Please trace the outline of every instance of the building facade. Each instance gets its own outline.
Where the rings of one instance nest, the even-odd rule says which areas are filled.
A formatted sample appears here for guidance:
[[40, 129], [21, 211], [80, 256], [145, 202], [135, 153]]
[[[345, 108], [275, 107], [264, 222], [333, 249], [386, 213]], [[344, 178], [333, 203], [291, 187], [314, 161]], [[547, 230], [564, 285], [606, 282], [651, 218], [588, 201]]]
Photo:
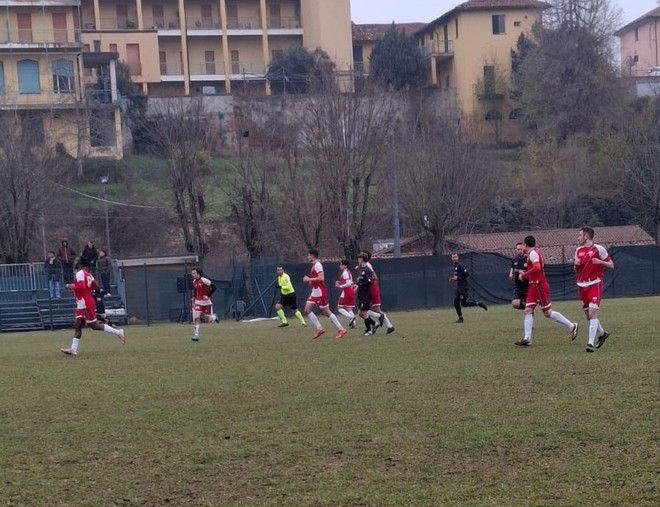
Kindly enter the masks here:
[[642, 77], [649, 76], [653, 77], [660, 76], [660, 42], [658, 38], [660, 31], [660, 7], [657, 7], [616, 31], [615, 34], [620, 40], [621, 69], [623, 76]]
[[160, 96], [238, 93], [262, 95], [271, 93], [265, 75], [271, 61], [296, 43], [312, 51], [319, 47], [328, 53], [340, 70], [350, 70], [352, 53], [349, 0], [82, 0], [81, 24], [84, 52], [105, 51], [116, 52], [129, 67], [132, 80], [141, 86], [143, 92], [152, 96]]
[[480, 139], [489, 139], [495, 143], [519, 142], [522, 138], [522, 129], [517, 118], [516, 105], [509, 98], [511, 78], [511, 51], [515, 50], [520, 34], [531, 34], [533, 25], [541, 20], [543, 10], [549, 7], [546, 3], [534, 0], [468, 0], [431, 22], [414, 34], [428, 66], [430, 84], [441, 90], [454, 89], [457, 97], [457, 106], [461, 117]]
[[[111, 116], [114, 134], [98, 142], [93, 141], [89, 121], [87, 94], [83, 80], [84, 71], [80, 29], [79, 0], [33, 0], [29, 1], [0, 1], [0, 113], [4, 117], [25, 120], [29, 123], [36, 143], [52, 146], [60, 145], [72, 156], [101, 156], [121, 157], [121, 145], [115, 132], [119, 113], [118, 100], [114, 100], [115, 106], [103, 107]], [[109, 68], [111, 58], [97, 63]], [[112, 99], [104, 101], [113, 104]]]

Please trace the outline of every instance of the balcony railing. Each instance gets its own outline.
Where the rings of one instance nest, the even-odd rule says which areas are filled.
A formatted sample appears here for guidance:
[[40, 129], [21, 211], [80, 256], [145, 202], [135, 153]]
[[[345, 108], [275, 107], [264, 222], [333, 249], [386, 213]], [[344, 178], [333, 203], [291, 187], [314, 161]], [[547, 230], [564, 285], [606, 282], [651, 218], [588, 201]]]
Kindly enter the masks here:
[[183, 75], [182, 67], [181, 63], [177, 63], [161, 62], [160, 65], [160, 74], [163, 76], [178, 76]]
[[436, 56], [441, 56], [445, 55], [450, 56], [454, 54], [453, 44], [453, 40], [434, 40], [420, 47], [420, 50], [424, 58], [428, 58]]
[[227, 28], [234, 30], [247, 30], [260, 29], [261, 27], [260, 21], [258, 17], [227, 17]]
[[225, 75], [225, 70], [223, 62], [212, 62], [190, 62], [190, 75]]
[[240, 60], [238, 61], [232, 61], [230, 65], [231, 65], [231, 75], [237, 75], [264, 76], [266, 72], [266, 64], [262, 61], [250, 61]]
[[52, 90], [35, 93], [26, 94], [15, 90], [5, 90], [0, 95], [0, 108], [5, 109], [9, 108], [13, 109], [30, 108], [71, 108], [75, 107], [81, 103], [81, 94], [76, 89], [69, 92], [62, 92], [58, 93]]
[[131, 18], [123, 19], [125, 18], [101, 18], [101, 30], [136, 30], [138, 26], [137, 19]]
[[37, 48], [46, 47], [77, 47], [80, 43], [80, 30], [72, 28], [68, 29], [12, 29], [7, 27], [0, 29], [0, 45], [19, 45], [23, 47], [33, 47]]
[[220, 19], [203, 19], [187, 18], [186, 21], [188, 30], [218, 30], [221, 28]]
[[268, 29], [296, 29], [301, 28], [301, 22], [300, 18], [296, 17], [274, 17], [272, 16], [268, 18]]

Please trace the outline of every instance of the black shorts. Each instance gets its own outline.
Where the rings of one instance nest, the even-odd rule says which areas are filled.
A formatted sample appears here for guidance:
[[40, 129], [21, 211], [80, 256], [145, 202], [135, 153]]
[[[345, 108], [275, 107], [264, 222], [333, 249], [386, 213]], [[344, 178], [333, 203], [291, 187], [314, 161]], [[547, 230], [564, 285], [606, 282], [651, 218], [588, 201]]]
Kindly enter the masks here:
[[519, 299], [522, 301], [526, 301], [526, 299], [528, 291], [528, 286], [523, 287], [515, 286], [513, 292], [513, 298], [511, 299]]
[[364, 298], [360, 298], [358, 301], [358, 309], [361, 311], [369, 311], [369, 310], [371, 306], [371, 299]]
[[456, 289], [455, 292], [455, 299], [466, 300], [468, 299], [468, 289], [466, 288], [462, 288], [460, 289]]
[[279, 302], [279, 304], [283, 307], [289, 307], [294, 310], [297, 310], [297, 300], [295, 292], [293, 293], [288, 294], [284, 295], [281, 295]]

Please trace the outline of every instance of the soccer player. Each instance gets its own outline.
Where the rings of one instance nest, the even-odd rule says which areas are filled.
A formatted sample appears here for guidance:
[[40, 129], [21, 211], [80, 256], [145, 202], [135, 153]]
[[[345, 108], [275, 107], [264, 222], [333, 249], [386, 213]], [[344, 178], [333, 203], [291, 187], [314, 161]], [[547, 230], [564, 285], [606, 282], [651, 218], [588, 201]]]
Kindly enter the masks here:
[[379, 284], [378, 277], [370, 261], [372, 256], [370, 251], [362, 250], [361, 253], [367, 255], [367, 265], [372, 272], [371, 295], [371, 307], [368, 313], [373, 318], [377, 319], [376, 324], [372, 330], [372, 334], [381, 326], [385, 325], [387, 329], [387, 335], [392, 333], [396, 330], [387, 316], [382, 310]]
[[303, 326], [307, 325], [301, 313], [297, 307], [297, 303], [295, 291], [290, 279], [289, 275], [285, 273], [282, 266], [276, 267], [277, 277], [276, 285], [280, 292], [280, 298], [275, 307], [278, 316], [280, 320], [278, 327], [288, 327], [288, 322], [284, 310], [284, 308], [288, 307], [292, 309], [296, 318]]
[[586, 351], [591, 353], [596, 348], [601, 347], [609, 335], [601, 326], [598, 315], [603, 289], [603, 268], [614, 269], [614, 264], [607, 251], [603, 246], [593, 242], [594, 230], [590, 227], [583, 227], [578, 234], [578, 242], [579, 246], [576, 251], [574, 262], [579, 296], [582, 302], [582, 307], [589, 322], [588, 340]]
[[349, 319], [349, 328], [356, 328], [355, 317], [353, 310], [355, 306], [355, 293], [353, 279], [349, 267], [349, 261], [344, 259], [340, 263], [340, 268], [341, 272], [340, 279], [335, 282], [335, 287], [342, 289], [337, 306], [338, 312]]
[[508, 278], [514, 282], [514, 290], [512, 302], [512, 308], [517, 309], [524, 310], [529, 286], [529, 282], [526, 280], [520, 280], [519, 275], [527, 269], [527, 256], [525, 252], [524, 244], [521, 242], [516, 244], [517, 255], [511, 260], [511, 267]]
[[85, 322], [92, 330], [103, 331], [112, 334], [118, 337], [121, 344], [124, 345], [126, 341], [124, 330], [115, 328], [98, 321], [95, 309], [95, 302], [91, 292], [99, 288], [98, 284], [91, 274], [85, 269], [87, 266], [86, 260], [81, 257], [75, 257], [74, 262], [75, 273], [72, 283], [66, 284], [66, 288], [72, 289], [76, 303], [74, 331], [71, 347], [62, 349], [61, 352], [69, 356], [76, 356], [78, 351], [80, 341], [82, 337], [82, 329]]
[[209, 279], [203, 276], [203, 272], [201, 268], [197, 267], [191, 270], [194, 294], [192, 298], [193, 313], [193, 334], [191, 340], [197, 342], [199, 339], [199, 332], [201, 319], [207, 322], [211, 322], [220, 323], [217, 314], [213, 313], [212, 302], [210, 298], [217, 288]]
[[450, 255], [454, 266], [453, 275], [449, 277], [449, 281], [456, 283], [454, 303], [455, 310], [458, 318], [456, 322], [460, 324], [464, 322], [462, 311], [462, 307], [480, 307], [487, 311], [487, 305], [481, 302], [472, 300], [469, 298], [468, 277], [470, 276], [467, 270], [459, 260], [459, 254], [455, 252]]
[[307, 317], [317, 330], [312, 339], [316, 339], [325, 333], [325, 332], [313, 310], [316, 305], [325, 316], [329, 318], [338, 331], [336, 335], [337, 339], [341, 338], [348, 332], [343, 327], [335, 315], [330, 311], [327, 296], [324, 273], [322, 264], [319, 260], [319, 252], [315, 249], [310, 249], [308, 255], [308, 260], [311, 264], [310, 274], [303, 277], [303, 282], [308, 283], [311, 288], [311, 293], [305, 305], [304, 312]]
[[544, 271], [544, 262], [541, 252], [536, 246], [536, 241], [534, 236], [529, 235], [524, 240], [525, 252], [528, 258], [527, 270], [519, 274], [520, 281], [528, 280], [529, 284], [524, 314], [524, 338], [513, 343], [521, 347], [531, 346], [532, 342], [533, 319], [536, 306], [540, 306], [544, 316], [553, 320], [567, 327], [570, 331], [571, 340], [576, 338], [578, 331], [578, 323], [569, 321], [560, 313], [552, 310], [550, 296], [550, 289]]
[[369, 314], [372, 303], [371, 299], [372, 295], [371, 286], [373, 282], [373, 270], [370, 268], [368, 260], [369, 258], [367, 254], [363, 252], [358, 255], [358, 263], [359, 274], [356, 286], [357, 286], [358, 306], [359, 316], [364, 320], [366, 329], [365, 336], [371, 336], [378, 326]]

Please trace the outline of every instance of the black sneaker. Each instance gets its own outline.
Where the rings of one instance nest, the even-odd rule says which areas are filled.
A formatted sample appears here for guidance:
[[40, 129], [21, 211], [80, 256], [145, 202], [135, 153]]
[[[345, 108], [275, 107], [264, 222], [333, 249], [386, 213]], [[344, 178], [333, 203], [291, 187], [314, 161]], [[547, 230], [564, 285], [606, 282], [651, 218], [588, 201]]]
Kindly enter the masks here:
[[477, 305], [486, 311], [488, 310], [488, 308], [486, 304], [481, 302], [477, 303]]
[[573, 327], [569, 335], [572, 341], [574, 341], [578, 335], [579, 328], [579, 324], [578, 322], [574, 322], [573, 325]]
[[282, 323], [278, 325], [279, 328], [288, 327], [289, 324], [287, 323]]
[[593, 353], [595, 349], [594, 346], [595, 345], [587, 344], [586, 348], [586, 352], [591, 353]]
[[608, 332], [604, 332], [604, 334], [598, 337], [595, 346], [595, 348], [599, 348], [604, 344], [605, 340], [609, 337], [609, 333]]
[[382, 327], [384, 324], [384, 314], [381, 313], [379, 319], [378, 317], [379, 327]]
[[526, 339], [522, 339], [515, 342], [513, 343], [517, 346], [522, 347], [528, 347], [532, 345], [530, 340]]
[[349, 325], [350, 328], [352, 329], [356, 328], [356, 321], [355, 317], [353, 317], [350, 322]]
[[372, 335], [373, 333], [374, 335], [379, 327], [380, 327], [380, 323], [379, 322], [375, 322], [371, 328]]
[[390, 334], [394, 332], [395, 330], [396, 329], [392, 326], [393, 327], [388, 328], [386, 332], [386, 334]]
[[463, 323], [464, 321], [463, 317], [459, 317], [455, 322], [456, 323]]

